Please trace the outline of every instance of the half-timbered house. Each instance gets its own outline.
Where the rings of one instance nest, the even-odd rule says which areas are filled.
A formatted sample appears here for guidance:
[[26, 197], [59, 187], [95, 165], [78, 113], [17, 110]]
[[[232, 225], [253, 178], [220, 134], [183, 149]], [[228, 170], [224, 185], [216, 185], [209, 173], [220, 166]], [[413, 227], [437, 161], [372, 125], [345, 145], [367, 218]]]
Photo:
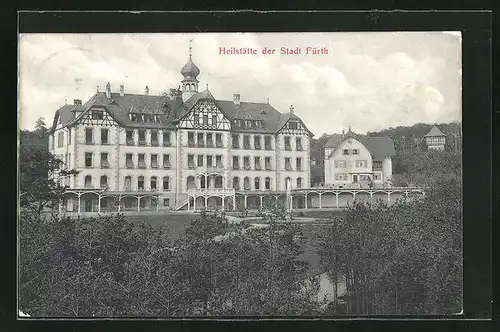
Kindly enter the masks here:
[[[119, 92], [113, 92], [109, 82], [104, 91], [98, 91], [85, 103], [75, 99], [73, 105], [65, 105], [56, 111], [49, 139], [50, 151], [64, 161], [67, 167], [80, 171], [77, 176], [62, 180], [68, 188], [61, 206], [65, 211], [86, 212], [184, 208], [197, 209], [216, 206], [232, 209], [253, 204], [255, 199], [262, 201], [265, 196], [285, 192], [286, 188], [307, 188], [310, 184], [310, 140], [312, 134], [290, 106], [289, 112], [281, 113], [268, 103], [261, 103], [240, 101], [240, 95], [235, 93], [232, 101], [216, 99], [209, 90], [198, 91], [200, 69], [193, 62], [190, 55], [187, 64], [180, 70], [183, 77], [180, 89], [171, 89], [169, 94], [151, 95], [147, 86], [143, 94], [129, 94], [121, 84]], [[245, 198], [237, 203], [237, 194]]]

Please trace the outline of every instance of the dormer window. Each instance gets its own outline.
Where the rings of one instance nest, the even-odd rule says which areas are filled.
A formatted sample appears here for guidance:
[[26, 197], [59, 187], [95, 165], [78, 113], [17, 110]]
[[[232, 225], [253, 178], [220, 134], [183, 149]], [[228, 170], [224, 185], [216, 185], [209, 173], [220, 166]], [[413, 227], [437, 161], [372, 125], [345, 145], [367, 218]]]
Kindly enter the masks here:
[[290, 122], [289, 124], [289, 128], [292, 129], [298, 129], [298, 123], [296, 122]]
[[137, 114], [131, 113], [129, 115], [130, 120], [133, 122], [137, 122]]

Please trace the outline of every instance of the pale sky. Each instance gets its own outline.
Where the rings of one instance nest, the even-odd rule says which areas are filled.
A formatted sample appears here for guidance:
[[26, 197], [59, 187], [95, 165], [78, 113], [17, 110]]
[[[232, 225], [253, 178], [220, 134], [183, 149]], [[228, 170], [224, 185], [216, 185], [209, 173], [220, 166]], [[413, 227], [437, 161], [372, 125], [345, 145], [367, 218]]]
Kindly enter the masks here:
[[[351, 126], [354, 132], [378, 131], [385, 128], [422, 122], [431, 124], [461, 120], [461, 44], [460, 33], [433, 32], [337, 32], [333, 33], [288, 33], [112, 34], [24, 34], [20, 35], [19, 62], [19, 124], [22, 129], [32, 129], [36, 118], [45, 117], [47, 125], [52, 124], [54, 113], [59, 107], [76, 99], [89, 100], [99, 84], [101, 92], [109, 80], [112, 91], [119, 92], [119, 84], [125, 84], [125, 93], [143, 93], [145, 86], [149, 86], [150, 94], [158, 94], [180, 85], [181, 78], [180, 69], [187, 62], [189, 39], [193, 39], [192, 59], [202, 72], [198, 77], [200, 90], [205, 90], [207, 83], [215, 99], [232, 100], [233, 93], [240, 93], [242, 101], [265, 102], [268, 97], [271, 105], [281, 112], [288, 112], [290, 104], [317, 138], [324, 133], [338, 132]], [[301, 47], [327, 47], [328, 55], [260, 55], [261, 48]], [[219, 47], [252, 47], [259, 51], [259, 55], [219, 55]]]

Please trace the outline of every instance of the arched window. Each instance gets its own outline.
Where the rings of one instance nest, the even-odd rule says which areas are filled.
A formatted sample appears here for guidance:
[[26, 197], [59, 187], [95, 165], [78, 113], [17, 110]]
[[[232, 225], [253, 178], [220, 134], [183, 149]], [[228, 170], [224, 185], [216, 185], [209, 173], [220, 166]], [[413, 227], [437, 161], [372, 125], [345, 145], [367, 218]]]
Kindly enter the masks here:
[[302, 188], [302, 178], [300, 177], [296, 179], [297, 183], [297, 188]]
[[244, 180], [244, 189], [247, 190], [251, 190], [251, 186], [249, 177], [245, 177]]
[[285, 180], [285, 189], [291, 189], [291, 179], [290, 177], [286, 177]]
[[164, 176], [166, 177], [163, 177], [163, 190], [170, 190], [170, 178], [168, 176]]
[[194, 176], [188, 176], [187, 179], [187, 189], [196, 189], [196, 185], [195, 178]]
[[239, 177], [234, 177], [233, 180], [233, 189], [238, 190], [240, 190], [240, 186]]
[[150, 189], [153, 190], [157, 190], [157, 178], [156, 176], [152, 176], [150, 180]]
[[260, 177], [255, 177], [254, 182], [255, 191], [256, 190], [260, 190]]
[[265, 180], [265, 188], [266, 190], [270, 190], [271, 188], [271, 179], [270, 177], [266, 177]]
[[100, 178], [100, 188], [107, 188], [108, 186], [107, 176], [106, 175], [102, 175]]
[[92, 176], [90, 175], [86, 175], [84, 179], [84, 184], [85, 188], [92, 188]]
[[139, 176], [138, 179], [138, 190], [144, 190], [145, 186], [144, 188], [144, 176]]
[[132, 178], [131, 176], [127, 176], [125, 177], [124, 186], [124, 190], [131, 190]]

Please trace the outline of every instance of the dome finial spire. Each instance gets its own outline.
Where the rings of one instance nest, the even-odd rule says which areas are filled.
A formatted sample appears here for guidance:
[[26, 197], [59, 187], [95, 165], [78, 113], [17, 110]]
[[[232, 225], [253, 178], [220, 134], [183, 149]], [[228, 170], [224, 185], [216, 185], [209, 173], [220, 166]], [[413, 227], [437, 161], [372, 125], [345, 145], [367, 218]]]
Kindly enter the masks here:
[[190, 39], [189, 42], [189, 58], [191, 58], [192, 54], [192, 43], [193, 39]]

